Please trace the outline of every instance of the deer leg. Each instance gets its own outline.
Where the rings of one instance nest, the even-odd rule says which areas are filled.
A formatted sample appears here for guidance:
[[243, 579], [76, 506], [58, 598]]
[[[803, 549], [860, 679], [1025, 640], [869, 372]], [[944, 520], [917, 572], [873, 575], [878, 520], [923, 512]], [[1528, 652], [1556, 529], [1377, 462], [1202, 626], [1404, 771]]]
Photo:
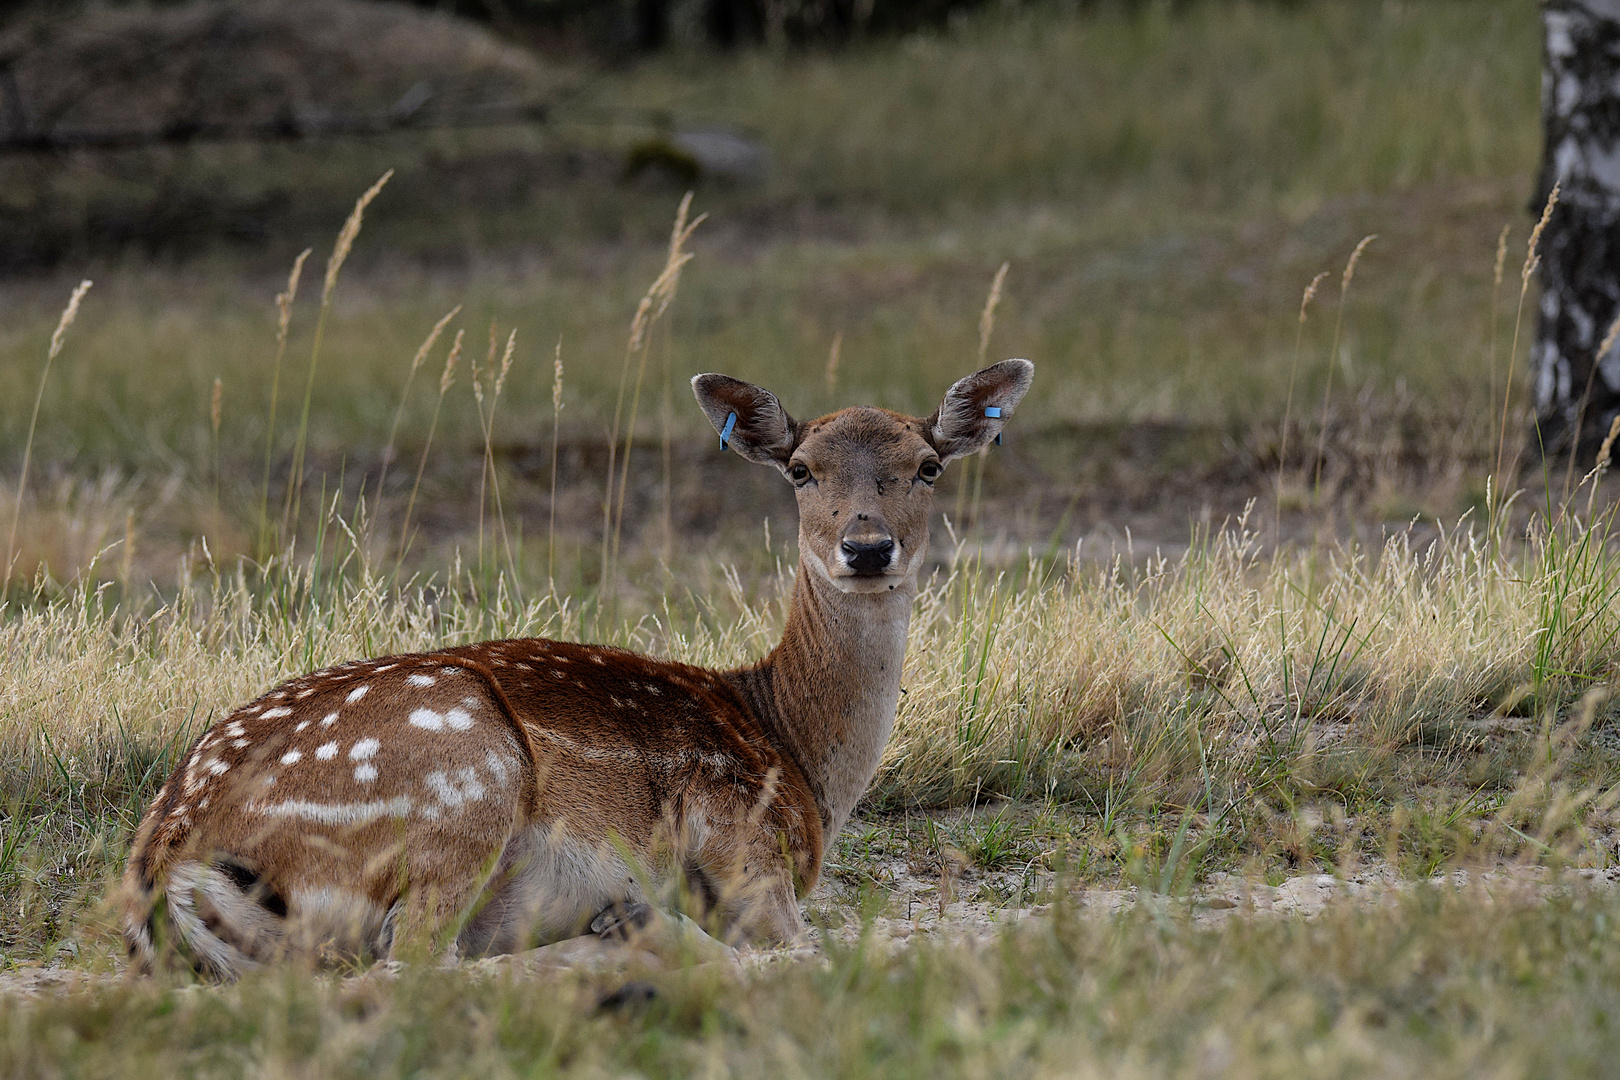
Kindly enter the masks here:
[[468, 849], [459, 857], [436, 864], [430, 879], [410, 883], [390, 913], [391, 937], [389, 952], [391, 958], [422, 954], [452, 961], [461, 955], [459, 938], [475, 919], [483, 906], [493, 900], [488, 887], [494, 875], [498, 856], [478, 859], [475, 851]]
[[704, 875], [712, 902], [705, 923], [731, 943], [740, 939], [762, 944], [784, 944], [800, 940], [808, 931], [799, 908], [794, 878], [774, 833], [761, 837], [739, 866], [733, 863], [728, 874], [709, 869]]

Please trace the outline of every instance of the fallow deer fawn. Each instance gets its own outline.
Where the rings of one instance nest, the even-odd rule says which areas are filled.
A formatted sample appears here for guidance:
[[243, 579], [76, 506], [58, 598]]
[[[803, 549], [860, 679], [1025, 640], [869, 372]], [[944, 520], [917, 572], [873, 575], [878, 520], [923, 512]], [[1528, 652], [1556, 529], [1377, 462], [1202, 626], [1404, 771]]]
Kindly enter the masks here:
[[125, 875], [124, 930], [133, 959], [147, 971], [170, 947], [204, 973], [227, 977], [277, 957], [383, 956], [412, 939], [461, 955], [507, 952], [615, 925], [671, 882], [683, 882], [723, 934], [763, 941], [790, 941], [806, 928], [796, 901], [817, 879], [823, 854], [873, 777], [894, 722], [911, 609], [927, 543], [932, 489], [945, 464], [995, 439], [1032, 382], [1033, 364], [1009, 359], [958, 381], [926, 420], [860, 406], [807, 422], [794, 421], [767, 390], [715, 373], [692, 379], [697, 400], [728, 446], [749, 460], [777, 468], [795, 487], [800, 516], [800, 562], [782, 642], [760, 663], [736, 671], [711, 671], [598, 646], [525, 638], [347, 663], [292, 680], [230, 714], [203, 735], [159, 791], [140, 825]]

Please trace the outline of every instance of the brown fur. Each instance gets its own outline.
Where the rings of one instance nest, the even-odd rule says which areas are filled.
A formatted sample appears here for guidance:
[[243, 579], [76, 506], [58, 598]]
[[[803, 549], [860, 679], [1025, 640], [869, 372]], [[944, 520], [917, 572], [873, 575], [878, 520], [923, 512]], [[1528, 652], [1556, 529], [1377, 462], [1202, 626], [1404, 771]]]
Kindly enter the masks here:
[[[232, 712], [202, 736], [157, 795], [139, 827], [125, 877], [123, 921], [132, 956], [149, 968], [169, 945], [206, 973], [229, 976], [260, 962], [294, 954], [318, 959], [396, 953], [406, 942], [466, 953], [503, 952], [579, 934], [599, 915], [684, 887], [721, 933], [761, 940], [788, 941], [804, 931], [796, 900], [818, 879], [823, 851], [869, 783], [893, 724], [909, 613], [927, 537], [933, 477], [939, 465], [994, 438], [1029, 384], [1031, 365], [1010, 360], [960, 381], [928, 420], [860, 407], [805, 423], [794, 422], [767, 391], [714, 374], [693, 380], [701, 404], [718, 429], [736, 412], [732, 444], [742, 456], [779, 467], [798, 489], [801, 561], [783, 641], [758, 665], [719, 673], [604, 647], [523, 638], [349, 663], [301, 677]], [[983, 418], [986, 403], [1000, 404], [1001, 420]]]

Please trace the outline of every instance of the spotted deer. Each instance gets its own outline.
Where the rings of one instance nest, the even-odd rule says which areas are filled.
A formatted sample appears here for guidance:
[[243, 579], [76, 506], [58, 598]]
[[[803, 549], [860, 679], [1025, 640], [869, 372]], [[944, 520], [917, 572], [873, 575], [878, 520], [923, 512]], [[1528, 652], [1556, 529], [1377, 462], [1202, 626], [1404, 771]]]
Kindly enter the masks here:
[[137, 830], [123, 886], [123, 927], [133, 960], [144, 970], [174, 953], [204, 973], [228, 978], [269, 959], [390, 956], [412, 940], [454, 956], [510, 952], [584, 933], [621, 931], [675, 884], [725, 937], [770, 942], [793, 940], [806, 929], [796, 901], [817, 881], [824, 851], [869, 785], [894, 724], [911, 610], [927, 545], [932, 491], [946, 464], [996, 439], [1033, 380], [1033, 364], [1009, 359], [959, 380], [928, 419], [859, 406], [806, 422], [794, 421], [767, 390], [717, 373], [693, 378], [694, 393], [725, 447], [782, 473], [797, 494], [800, 560], [782, 640], [763, 660], [738, 670], [714, 671], [601, 646], [522, 638], [349, 662], [292, 680], [234, 711], [201, 736], [159, 791]]

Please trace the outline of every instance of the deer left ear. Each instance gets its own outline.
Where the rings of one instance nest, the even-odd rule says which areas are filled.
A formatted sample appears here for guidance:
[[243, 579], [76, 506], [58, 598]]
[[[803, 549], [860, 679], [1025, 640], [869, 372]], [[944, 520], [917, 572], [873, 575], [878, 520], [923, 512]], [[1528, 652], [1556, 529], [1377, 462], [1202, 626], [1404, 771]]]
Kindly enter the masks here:
[[1032, 383], [1034, 365], [1026, 359], [1008, 359], [959, 380], [951, 387], [936, 412], [926, 420], [928, 437], [943, 462], [975, 452], [997, 437]]
[[799, 425], [781, 406], [777, 398], [764, 388], [720, 374], [708, 373], [695, 376], [692, 380], [693, 390], [700, 406], [721, 437], [721, 449], [731, 449], [747, 460], [784, 469], [798, 443]]

